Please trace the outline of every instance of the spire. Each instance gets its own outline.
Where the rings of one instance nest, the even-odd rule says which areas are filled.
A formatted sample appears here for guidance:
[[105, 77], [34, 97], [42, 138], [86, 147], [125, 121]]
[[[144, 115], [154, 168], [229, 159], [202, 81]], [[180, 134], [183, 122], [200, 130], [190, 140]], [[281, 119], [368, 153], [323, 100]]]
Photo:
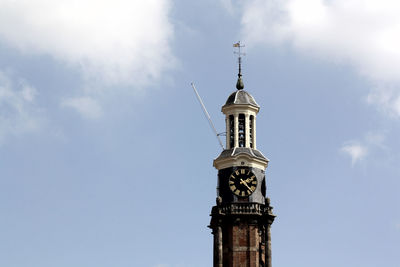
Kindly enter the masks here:
[[237, 53], [236, 50], [234, 53], [238, 55], [238, 62], [239, 66], [238, 73], [238, 79], [236, 85], [237, 90], [242, 90], [244, 88], [244, 84], [242, 79], [241, 66], [241, 56], [246, 54], [241, 52], [241, 48], [245, 46], [243, 45], [241, 45], [240, 41], [232, 45], [234, 46], [233, 47], [239, 48], [238, 49]]

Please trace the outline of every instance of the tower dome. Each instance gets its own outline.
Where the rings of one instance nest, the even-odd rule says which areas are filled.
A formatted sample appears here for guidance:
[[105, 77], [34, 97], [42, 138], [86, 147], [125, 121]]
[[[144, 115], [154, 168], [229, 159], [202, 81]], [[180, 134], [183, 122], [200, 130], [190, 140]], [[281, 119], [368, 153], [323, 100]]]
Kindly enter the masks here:
[[254, 99], [253, 96], [246, 91], [242, 90], [238, 90], [234, 92], [228, 97], [228, 98], [225, 104], [225, 106], [231, 105], [234, 104], [242, 104], [247, 105], [245, 104], [251, 105], [255, 107], [259, 108], [259, 106]]

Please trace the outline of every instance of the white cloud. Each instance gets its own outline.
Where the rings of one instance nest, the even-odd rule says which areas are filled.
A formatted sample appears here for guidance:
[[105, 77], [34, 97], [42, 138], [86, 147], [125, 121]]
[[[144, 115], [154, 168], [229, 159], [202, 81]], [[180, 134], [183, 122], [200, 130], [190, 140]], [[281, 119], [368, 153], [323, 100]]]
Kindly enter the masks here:
[[367, 132], [361, 140], [353, 141], [346, 142], [340, 149], [340, 151], [346, 154], [351, 157], [352, 164], [353, 166], [358, 162], [362, 161], [371, 154], [377, 153], [379, 150], [384, 151], [388, 149], [384, 143], [385, 141], [385, 134], [381, 133], [373, 132]]
[[368, 148], [359, 144], [353, 143], [354, 144], [350, 144], [344, 145], [341, 149], [341, 151], [347, 154], [351, 157], [352, 165], [356, 164], [355, 163], [364, 159], [368, 153]]
[[68, 107], [73, 109], [79, 113], [83, 117], [87, 119], [96, 119], [102, 116], [102, 109], [100, 105], [95, 99], [88, 97], [79, 97], [77, 98], [71, 98], [65, 99], [61, 102], [61, 106], [64, 107]]
[[143, 86], [160, 78], [163, 72], [173, 65], [173, 57], [170, 50], [170, 42], [173, 36], [173, 27], [168, 17], [170, 9], [170, 0], [128, 0], [34, 0], [0, 0], [0, 40], [28, 54], [47, 54], [58, 60], [80, 68], [85, 78], [91, 81], [98, 81], [113, 85], [120, 84]]
[[337, 0], [333, 1], [319, 0], [251, 0], [244, 4], [244, 11], [242, 19], [242, 27], [243, 33], [249, 45], [254, 44], [270, 44], [275, 45], [288, 44], [300, 52], [334, 62], [339, 62], [352, 65], [360, 73], [376, 83], [393, 84], [395, 93], [388, 95], [386, 91], [378, 90], [369, 97], [371, 103], [377, 104], [400, 116], [400, 24], [400, 2], [396, 0], [383, 0], [379, 1], [373, 0]]
[[0, 71], [0, 144], [4, 142], [6, 137], [15, 136], [40, 130], [43, 120], [41, 117], [40, 109], [36, 106], [35, 99], [37, 93], [36, 89], [32, 87], [24, 81], [15, 79], [5, 73]]

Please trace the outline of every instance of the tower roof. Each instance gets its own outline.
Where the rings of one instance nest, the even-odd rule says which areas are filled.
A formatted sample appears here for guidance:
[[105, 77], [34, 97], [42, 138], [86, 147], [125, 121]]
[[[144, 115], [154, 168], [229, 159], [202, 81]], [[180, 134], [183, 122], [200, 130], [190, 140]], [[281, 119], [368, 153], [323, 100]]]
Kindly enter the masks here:
[[258, 108], [259, 108], [259, 106], [254, 99], [247, 91], [243, 90], [238, 90], [234, 92], [228, 97], [228, 98], [225, 104], [225, 106], [229, 105], [238, 104], [246, 104], [254, 106]]
[[217, 159], [217, 160], [220, 159], [229, 157], [233, 157], [243, 153], [243, 154], [247, 154], [252, 157], [267, 161], [268, 163], [269, 159], [264, 156], [261, 152], [255, 149], [244, 147], [234, 147], [236, 148], [226, 149], [223, 151], [221, 153]]

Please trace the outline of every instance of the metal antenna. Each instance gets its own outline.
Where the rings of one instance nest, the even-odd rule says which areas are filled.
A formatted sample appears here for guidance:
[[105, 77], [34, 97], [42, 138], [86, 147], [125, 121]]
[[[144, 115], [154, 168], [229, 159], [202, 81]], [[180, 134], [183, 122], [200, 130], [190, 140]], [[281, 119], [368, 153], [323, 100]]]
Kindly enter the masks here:
[[222, 142], [219, 136], [220, 134], [217, 133], [216, 129], [206, 108], [200, 96], [197, 91], [193, 82], [192, 81], [191, 85], [197, 97], [197, 98], [201, 105], [204, 113], [206, 117], [208, 120], [210, 126], [215, 134], [222, 149], [224, 150], [224, 147]]

